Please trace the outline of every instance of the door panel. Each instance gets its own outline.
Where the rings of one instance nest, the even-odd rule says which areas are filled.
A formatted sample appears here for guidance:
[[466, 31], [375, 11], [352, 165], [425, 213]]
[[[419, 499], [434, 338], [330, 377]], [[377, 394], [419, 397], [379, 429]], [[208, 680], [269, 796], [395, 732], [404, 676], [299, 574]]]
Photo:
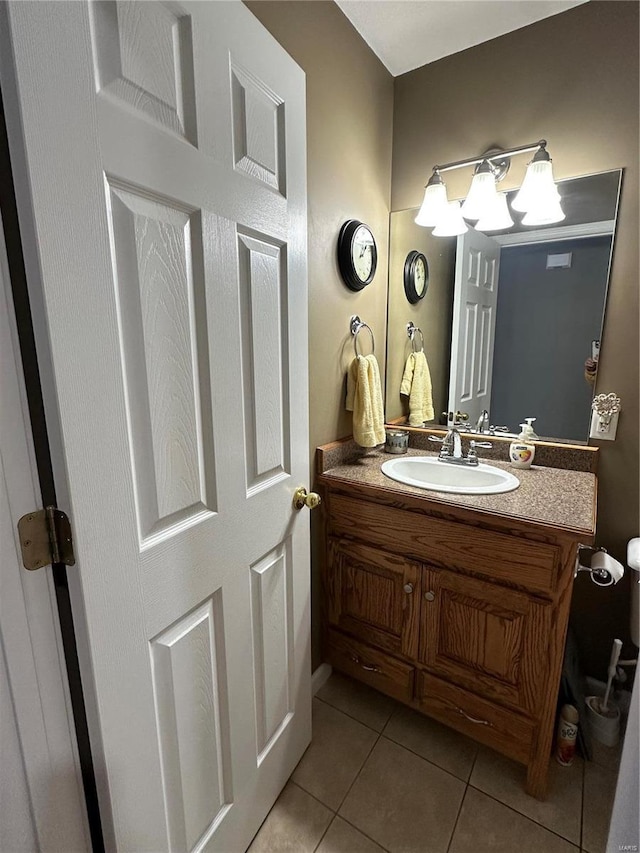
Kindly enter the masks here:
[[550, 631], [551, 608], [522, 593], [452, 572], [428, 567], [423, 572], [422, 632], [420, 642], [420, 660], [434, 672], [472, 691], [481, 685], [483, 693], [513, 707], [534, 713], [539, 705]]
[[208, 364], [202, 224], [200, 212], [180, 210], [180, 204], [110, 186], [108, 190], [112, 263], [118, 310], [123, 379], [128, 401], [129, 433], [141, 548], [154, 536], [178, 524], [193, 523], [215, 511], [215, 483], [210, 382]]
[[194, 71], [191, 17], [176, 5], [144, 3], [121, 3], [108, 1], [92, 3], [91, 15], [97, 83], [100, 92], [123, 102], [159, 124], [197, 145], [196, 120], [194, 97]]
[[268, 487], [275, 480], [279, 480], [290, 474], [290, 447], [287, 422], [283, 419], [289, 404], [288, 375], [289, 371], [286, 317], [287, 308], [286, 247], [263, 236], [259, 239], [239, 231], [238, 244], [240, 275], [241, 315], [244, 319], [240, 334], [242, 342], [242, 379], [247, 469], [247, 495]]
[[[92, 733], [103, 784], [101, 804], [119, 850], [233, 850], [246, 847], [310, 739], [309, 544], [308, 515], [292, 511], [293, 489], [308, 482], [305, 137], [304, 75], [240, 2], [11, 4], [9, 17], [22, 115], [42, 280], [36, 283], [49, 335], [38, 344], [55, 377], [56, 399], [47, 416], [60, 419], [60, 447], [77, 547], [79, 590], [86, 616], [86, 689], [93, 693], [99, 720]], [[70, 128], [82, 128], [70, 155]]]
[[483, 409], [489, 410], [491, 393], [500, 247], [496, 241], [480, 232], [471, 229], [458, 240], [454, 305], [449, 410], [453, 412], [460, 410], [468, 413], [470, 422], [475, 423]]
[[223, 612], [220, 589], [206, 602], [150, 642], [157, 719], [166, 802], [168, 831], [172, 849], [192, 850], [209, 826], [215, 826], [224, 816], [232, 801], [231, 764], [228, 752], [229, 736], [229, 707], [222, 698], [227, 696], [222, 626]]
[[291, 546], [289, 539], [251, 566], [251, 599], [255, 703], [258, 761], [260, 765], [281, 731], [288, 723], [295, 706], [292, 691], [295, 683], [292, 626], [293, 622], [291, 588], [292, 581]]

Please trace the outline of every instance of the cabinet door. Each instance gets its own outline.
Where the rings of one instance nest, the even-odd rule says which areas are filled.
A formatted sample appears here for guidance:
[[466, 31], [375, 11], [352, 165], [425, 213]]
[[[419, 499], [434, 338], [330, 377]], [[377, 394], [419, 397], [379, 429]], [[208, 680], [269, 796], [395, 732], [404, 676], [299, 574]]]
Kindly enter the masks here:
[[433, 672], [474, 692], [535, 714], [542, 699], [551, 627], [552, 608], [523, 593], [453, 572], [428, 567], [423, 570], [422, 627], [420, 642], [420, 660]]
[[420, 578], [420, 565], [401, 557], [364, 545], [330, 538], [327, 580], [328, 619], [330, 624], [386, 651], [416, 659], [418, 649]]

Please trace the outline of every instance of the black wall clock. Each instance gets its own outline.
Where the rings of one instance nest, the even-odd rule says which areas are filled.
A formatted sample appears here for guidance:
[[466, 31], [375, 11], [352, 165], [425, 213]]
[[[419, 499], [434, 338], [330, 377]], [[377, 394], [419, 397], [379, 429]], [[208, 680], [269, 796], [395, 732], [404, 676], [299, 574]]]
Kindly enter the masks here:
[[358, 220], [348, 220], [341, 228], [338, 239], [337, 256], [340, 273], [345, 283], [351, 290], [358, 291], [362, 289], [372, 281], [375, 274], [377, 263], [377, 249], [374, 237], [369, 227]]
[[409, 253], [405, 261], [404, 270], [404, 287], [407, 300], [412, 304], [416, 303], [425, 296], [428, 288], [429, 280], [429, 271], [427, 259], [422, 253], [414, 250]]

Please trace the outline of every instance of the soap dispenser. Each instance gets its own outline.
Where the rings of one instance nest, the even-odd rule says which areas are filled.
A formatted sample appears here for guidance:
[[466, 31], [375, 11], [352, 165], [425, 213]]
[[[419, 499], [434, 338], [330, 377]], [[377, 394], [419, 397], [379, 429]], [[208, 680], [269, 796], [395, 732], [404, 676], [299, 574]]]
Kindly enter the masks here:
[[532, 423], [536, 418], [528, 418], [526, 423], [520, 424], [521, 432], [516, 440], [511, 443], [509, 449], [509, 456], [511, 465], [516, 468], [525, 469], [530, 468], [533, 462], [535, 454], [535, 446], [532, 442], [537, 437], [532, 427]]

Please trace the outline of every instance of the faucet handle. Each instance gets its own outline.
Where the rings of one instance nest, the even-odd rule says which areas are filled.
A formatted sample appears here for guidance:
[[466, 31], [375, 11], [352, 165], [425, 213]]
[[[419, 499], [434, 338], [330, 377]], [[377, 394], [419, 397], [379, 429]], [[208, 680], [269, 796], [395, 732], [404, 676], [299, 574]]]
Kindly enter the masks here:
[[434, 436], [430, 436], [429, 435], [428, 440], [432, 442], [443, 443], [445, 439], [442, 437]]

